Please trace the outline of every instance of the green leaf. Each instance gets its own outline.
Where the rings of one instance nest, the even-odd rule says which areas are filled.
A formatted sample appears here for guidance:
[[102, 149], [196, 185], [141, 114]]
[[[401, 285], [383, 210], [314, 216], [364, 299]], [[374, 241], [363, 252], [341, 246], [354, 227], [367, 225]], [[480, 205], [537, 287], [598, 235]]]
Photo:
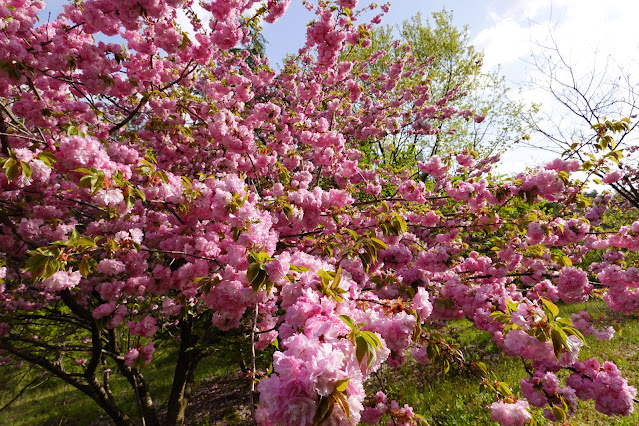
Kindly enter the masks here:
[[567, 417], [567, 416], [564, 410], [560, 407], [556, 405], [553, 405], [551, 409], [551, 410], [553, 414], [560, 423], [564, 423], [566, 421]]
[[351, 418], [350, 413], [350, 408], [348, 404], [348, 401], [344, 393], [340, 392], [335, 392], [331, 397], [336, 401], [338, 405], [342, 410], [344, 412], [347, 419], [351, 424], [351, 425], [355, 425]]
[[335, 390], [339, 392], [345, 392], [347, 388], [350, 378], [345, 378], [337, 381], [335, 386]]
[[361, 334], [364, 339], [366, 339], [369, 344], [373, 347], [378, 349], [381, 348], [382, 344], [378, 337], [372, 332], [370, 331], [363, 331]]
[[185, 50], [187, 46], [191, 43], [191, 41], [188, 36], [187, 33], [184, 32], [182, 33], [183, 37], [182, 41], [179, 47], [180, 50], [183, 51]]
[[426, 418], [419, 414], [415, 413], [414, 415], [414, 419], [416, 419], [418, 425], [429, 426], [429, 424], [426, 419]]
[[318, 275], [321, 279], [323, 287], [328, 288], [329, 284], [333, 279], [333, 275], [328, 272], [324, 270], [318, 270]]
[[7, 167], [6, 163], [5, 164], [4, 171], [5, 169], [5, 175], [8, 181], [10, 182], [17, 177], [18, 173], [18, 169], [17, 165], [13, 159], [10, 159], [7, 163], [8, 163], [13, 160], [13, 164], [11, 166]]
[[95, 169], [77, 168], [79, 169], [75, 169], [71, 171], [75, 172], [82, 173], [90, 175], [94, 174], [97, 170]]
[[292, 264], [289, 266], [290, 270], [291, 270], [295, 272], [299, 272], [301, 273], [309, 271], [309, 268], [305, 266], [294, 265]]
[[563, 332], [568, 335], [573, 335], [580, 339], [586, 345], [586, 341], [584, 336], [581, 332], [581, 331], [571, 326], [569, 327], [562, 327]]
[[559, 314], [559, 309], [553, 302], [548, 299], [544, 297], [540, 297], [540, 299], [546, 307], [551, 313], [553, 317], [557, 317]]
[[392, 221], [392, 224], [398, 232], [405, 233], [407, 232], [407, 224], [403, 217], [397, 214], [395, 214]]
[[369, 253], [365, 252], [363, 253], [359, 253], [359, 257], [362, 263], [364, 270], [368, 273], [370, 265], [374, 262], [373, 261], [372, 257]]
[[555, 320], [557, 322], [565, 325], [572, 326], [573, 326], [573, 324], [570, 318], [557, 317]]
[[34, 280], [38, 280], [38, 279], [44, 270], [47, 262], [49, 261], [50, 257], [42, 254], [35, 254], [27, 260], [26, 264], [23, 270], [26, 272], [30, 272]]
[[23, 161], [20, 161], [20, 165], [22, 170], [22, 174], [25, 178], [30, 179], [32, 174], [32, 170], [31, 166], [27, 163]]
[[346, 315], [339, 315], [339, 318], [346, 323], [347, 326], [353, 330], [357, 329], [357, 327], [353, 320], [348, 316]]
[[330, 288], [333, 290], [337, 289], [340, 283], [341, 279], [341, 275], [342, 271], [341, 266], [340, 264], [336, 273]]
[[507, 383], [503, 382], [499, 382], [497, 389], [502, 395], [509, 396], [513, 394], [511, 389], [510, 388]]
[[388, 247], [384, 242], [376, 238], [370, 238], [371, 242], [374, 244], [377, 249], [387, 249]]
[[358, 360], [359, 364], [361, 364], [365, 356], [367, 355], [368, 351], [368, 342], [361, 335], [356, 337], [355, 341], [356, 351], [356, 356]]
[[87, 257], [83, 257], [78, 267], [79, 272], [81, 273], [84, 278], [86, 278], [91, 275], [92, 271], [97, 265], [97, 261], [94, 259]]
[[75, 136], [79, 134], [79, 130], [76, 126], [72, 125], [68, 127], [67, 131], [67, 135], [70, 136]]
[[247, 278], [252, 287], [252, 288], [257, 293], [268, 280], [268, 274], [261, 264], [257, 263], [251, 263], [247, 270]]
[[359, 239], [359, 235], [354, 231], [350, 229], [347, 228], [345, 229], [352, 238], [356, 241]]
[[566, 341], [566, 337], [565, 333], [558, 328], [553, 328], [551, 331], [551, 339], [553, 346], [555, 355], [558, 360], [559, 358], [563, 347], [567, 346]]
[[313, 425], [320, 425], [324, 422], [329, 419], [334, 407], [334, 399], [329, 396], [329, 397], [320, 396], [315, 414], [313, 418]]

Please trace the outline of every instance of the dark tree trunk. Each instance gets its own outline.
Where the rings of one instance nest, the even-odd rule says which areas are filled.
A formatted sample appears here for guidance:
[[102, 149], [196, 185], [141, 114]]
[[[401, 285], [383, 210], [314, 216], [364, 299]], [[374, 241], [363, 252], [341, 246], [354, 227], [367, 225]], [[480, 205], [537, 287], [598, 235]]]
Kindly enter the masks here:
[[[148, 388], [148, 384], [138, 369], [132, 368], [127, 366], [122, 357], [112, 357], [120, 371], [127, 380], [135, 393], [135, 396], [138, 403], [138, 407], [141, 412], [140, 414], [144, 421], [144, 426], [160, 426], [159, 418]], [[108, 349], [115, 354], [120, 354], [121, 352], [117, 344], [116, 334], [114, 330], [108, 330]]]
[[192, 319], [180, 320], [181, 339], [178, 357], [176, 365], [170, 397], [168, 402], [167, 423], [170, 426], [180, 426], [184, 424], [186, 411], [191, 393], [194, 380], [194, 376], [197, 365], [201, 358], [199, 350], [195, 349], [194, 345], [195, 341], [192, 328]]

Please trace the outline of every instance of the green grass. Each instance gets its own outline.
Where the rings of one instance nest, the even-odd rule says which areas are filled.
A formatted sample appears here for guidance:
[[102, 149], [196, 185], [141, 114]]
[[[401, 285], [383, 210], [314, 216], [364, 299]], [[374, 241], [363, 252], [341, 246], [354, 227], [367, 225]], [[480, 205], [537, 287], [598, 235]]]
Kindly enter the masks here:
[[[478, 378], [453, 367], [446, 375], [440, 366], [431, 365], [423, 366], [410, 361], [399, 369], [383, 368], [369, 383], [371, 394], [378, 390], [380, 381], [390, 397], [412, 406], [416, 412], [425, 416], [431, 425], [493, 425], [486, 406], [493, 402], [493, 394], [480, 388]], [[92, 400], [70, 386], [51, 378], [36, 388], [24, 394], [8, 409], [0, 413], [0, 425], [69, 425], [110, 424], [109, 419]], [[242, 380], [217, 380], [224, 377], [238, 377], [237, 353], [221, 348], [216, 356], [205, 359], [198, 368], [196, 386], [212, 388], [210, 392], [202, 392], [194, 402], [194, 409], [201, 411], [193, 423], [201, 425], [220, 424], [247, 424], [235, 409], [239, 392], [227, 392], [219, 387], [244, 387], [246, 382]], [[585, 304], [560, 307], [562, 317], [587, 309], [595, 316], [601, 316], [605, 321], [615, 323], [619, 330], [611, 341], [598, 341], [587, 335], [588, 346], [582, 348], [580, 359], [594, 358], [614, 361], [632, 386], [639, 388], [639, 319], [610, 312], [601, 301], [594, 300]], [[475, 329], [468, 320], [452, 321], [447, 328], [468, 358], [484, 361], [500, 380], [508, 383], [515, 393], [519, 395], [519, 381], [526, 373], [520, 360], [503, 356], [487, 333]], [[175, 354], [159, 348], [152, 366], [144, 371], [158, 407], [165, 405], [171, 386]], [[593, 401], [580, 404], [577, 414], [570, 419], [573, 425], [619, 425], [627, 426], [639, 424], [639, 413], [626, 418], [610, 418], [594, 411]], [[122, 379], [113, 381], [112, 388], [132, 418], [138, 418], [137, 409], [127, 384]], [[5, 380], [0, 383], [0, 407], [15, 395], [16, 372], [3, 367], [0, 371]], [[225, 400], [217, 414], [225, 416], [223, 422], [210, 418], [207, 408], [218, 403], [216, 398]], [[539, 414], [536, 418], [543, 425], [550, 424]]]
[[[50, 377], [44, 383], [26, 392], [6, 410], [0, 413], [0, 424], [16, 426], [45, 425], [84, 425], [100, 423], [111, 424], [110, 419], [94, 401], [83, 393], [59, 379]], [[176, 357], [174, 353], [160, 349], [156, 352], [154, 362], [143, 371], [156, 405], [160, 409], [165, 406], [170, 393]], [[212, 379], [235, 372], [239, 369], [233, 359], [233, 355], [226, 351], [221, 355], [204, 359], [198, 366], [196, 381], [196, 385], [206, 379]], [[130, 387], [126, 379], [114, 375], [110, 383], [117, 400], [132, 419], [139, 419], [138, 409]], [[3, 367], [0, 372], [3, 376], [11, 378], [0, 385], [0, 407], [4, 406], [18, 391], [18, 378], [12, 367]], [[29, 378], [23, 382], [28, 383]]]
[[[424, 416], [431, 425], [496, 425], [491, 419], [487, 406], [494, 401], [494, 394], [480, 388], [479, 379], [462, 371], [451, 369], [447, 374], [443, 374], [441, 366], [420, 365], [410, 361], [398, 370], [383, 369], [378, 376], [391, 398], [395, 398], [402, 404], [406, 403], [412, 406], [415, 412]], [[604, 321], [615, 324], [620, 328], [611, 341], [599, 341], [586, 335], [587, 343], [581, 350], [580, 359], [596, 358], [603, 362], [607, 360], [615, 362], [630, 385], [639, 388], [639, 319], [614, 313], [606, 308], [602, 301], [593, 300], [584, 304], [560, 306], [561, 315], [565, 316], [587, 309], [595, 316], [601, 316]], [[463, 352], [468, 356], [476, 356], [482, 359], [499, 380], [508, 383], [516, 395], [520, 395], [519, 380], [527, 376], [521, 360], [501, 355], [487, 333], [475, 329], [468, 320], [452, 321], [449, 327]], [[629, 426], [639, 424], [639, 411], [628, 417], [609, 417], [595, 411], [593, 401], [580, 402], [577, 412], [570, 420], [573, 425], [618, 425]], [[535, 417], [541, 425], [551, 424], [540, 413]], [[371, 383], [371, 390], [379, 383]]]

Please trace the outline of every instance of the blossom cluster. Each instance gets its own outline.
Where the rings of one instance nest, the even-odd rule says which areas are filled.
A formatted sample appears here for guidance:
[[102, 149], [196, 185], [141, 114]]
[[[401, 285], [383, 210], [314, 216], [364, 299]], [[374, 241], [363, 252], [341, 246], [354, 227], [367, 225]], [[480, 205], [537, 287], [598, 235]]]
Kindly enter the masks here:
[[[626, 313], [639, 309], [639, 269], [623, 264], [624, 251], [639, 251], [639, 221], [601, 238], [593, 231], [611, 198], [604, 196], [584, 211], [581, 183], [571, 180], [580, 163], [561, 159], [505, 180], [490, 172], [499, 157], [478, 158], [471, 150], [426, 158], [404, 169], [380, 163], [370, 153], [394, 137], [426, 138], [437, 134], [437, 124], [456, 116], [481, 122], [485, 117], [449, 106], [459, 88], [435, 100], [430, 89], [430, 59], [421, 62], [397, 42], [390, 67], [384, 73], [371, 72], [390, 52], [380, 51], [358, 60], [348, 52], [370, 47], [370, 30], [388, 11], [388, 5], [366, 8], [377, 13], [367, 22], [357, 0], [307, 3], [317, 18], [307, 27], [306, 45], [277, 72], [263, 58], [250, 54], [251, 30], [257, 21], [274, 22], [286, 12], [291, 0], [269, 0], [261, 8], [255, 0], [213, 0], [202, 4], [211, 17], [207, 23], [193, 12], [191, 0], [150, 1], [90, 0], [69, 3], [55, 20], [37, 26], [40, 0], [9, 0], [0, 9], [0, 347], [3, 363], [27, 357], [108, 406], [108, 386], [93, 376], [115, 371], [128, 378], [151, 425], [155, 409], [143, 373], [161, 343], [177, 350], [185, 388], [198, 360], [225, 335], [247, 336], [252, 349], [274, 354], [272, 372], [251, 371], [260, 395], [255, 420], [261, 424], [311, 424], [319, 418], [332, 424], [373, 423], [388, 415], [398, 424], [416, 424], [420, 417], [407, 405], [377, 392], [373, 408], [365, 398], [371, 375], [385, 364], [395, 368], [410, 360], [435, 364], [433, 345], [451, 353], [447, 337], [435, 337], [448, 321], [463, 318], [490, 335], [505, 354], [525, 358], [533, 374], [522, 382], [523, 399], [501, 396], [489, 408], [493, 419], [503, 424], [521, 425], [531, 419], [531, 406], [540, 408], [564, 400], [572, 414], [577, 399], [594, 399], [597, 409], [607, 414], [630, 414], [635, 392], [612, 363], [578, 362], [583, 333], [607, 338], [613, 332], [593, 329], [588, 314], [575, 315], [572, 325], [558, 320], [552, 302], [581, 303], [589, 299], [598, 285], [609, 308]], [[590, 250], [606, 250], [601, 261], [585, 272], [579, 263]], [[173, 22], [184, 15], [194, 33], [182, 32]], [[62, 356], [72, 358], [71, 373], [55, 367]], [[38, 332], [49, 325], [69, 342]], [[562, 368], [573, 372], [562, 388], [557, 377]], [[115, 423], [125, 423], [126, 412], [110, 409]], [[605, 174], [605, 182], [616, 182], [624, 176], [616, 171]]]

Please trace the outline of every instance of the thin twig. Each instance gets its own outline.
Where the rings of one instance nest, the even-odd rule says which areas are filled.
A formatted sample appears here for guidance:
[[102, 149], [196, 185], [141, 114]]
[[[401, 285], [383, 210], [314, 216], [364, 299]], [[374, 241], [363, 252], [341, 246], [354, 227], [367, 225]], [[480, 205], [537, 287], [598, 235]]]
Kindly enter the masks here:
[[250, 400], [251, 412], [254, 424], [257, 424], [256, 411], [255, 395], [256, 373], [256, 361], [255, 340], [255, 336], [257, 327], [257, 323], [259, 311], [259, 305], [256, 303], [254, 311], [254, 317], [252, 322], [251, 337], [251, 373]]

